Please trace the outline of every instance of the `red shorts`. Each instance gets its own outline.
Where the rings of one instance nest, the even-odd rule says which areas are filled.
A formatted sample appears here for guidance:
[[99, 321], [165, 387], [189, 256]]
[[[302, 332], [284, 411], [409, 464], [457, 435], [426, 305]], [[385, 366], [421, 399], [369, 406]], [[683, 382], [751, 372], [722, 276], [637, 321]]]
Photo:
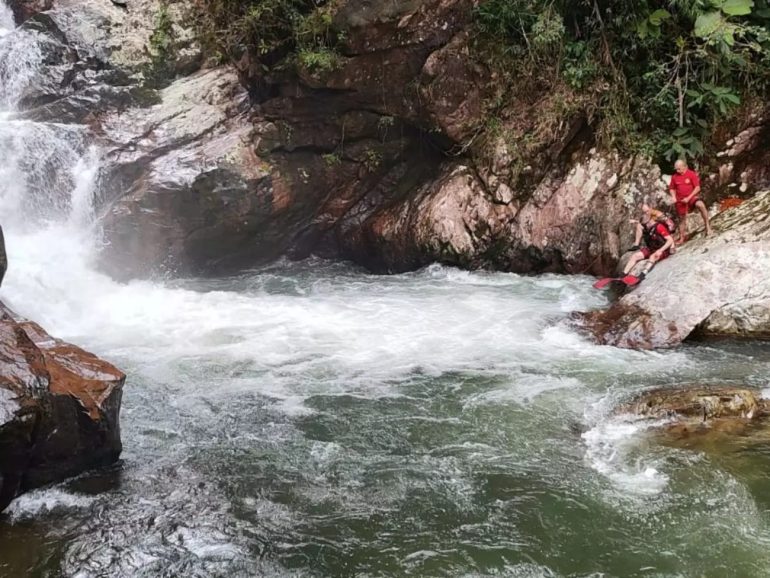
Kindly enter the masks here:
[[[644, 259], [649, 259], [649, 258], [654, 251], [653, 251], [646, 247], [643, 247], [639, 250], [643, 253]], [[670, 250], [665, 250], [661, 255], [659, 259], [659, 261], [660, 261], [664, 260], [670, 256]]]
[[676, 209], [678, 216], [683, 217], [685, 216], [694, 209], [695, 205], [700, 199], [697, 196], [693, 198], [688, 202], [680, 201], [675, 202]]

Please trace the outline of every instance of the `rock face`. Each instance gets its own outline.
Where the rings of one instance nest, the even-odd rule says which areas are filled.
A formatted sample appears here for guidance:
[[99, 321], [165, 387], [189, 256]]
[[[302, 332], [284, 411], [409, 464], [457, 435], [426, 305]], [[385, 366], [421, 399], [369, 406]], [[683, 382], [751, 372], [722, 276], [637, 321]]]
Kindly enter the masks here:
[[[269, 172], [256, 156], [250, 143], [253, 130], [245, 115], [247, 108], [246, 95], [233, 72], [217, 68], [180, 80], [160, 92], [160, 103], [148, 109], [134, 108], [120, 114], [108, 115], [101, 125], [102, 137], [108, 145], [101, 189], [117, 196], [104, 220], [104, 230], [113, 247], [105, 254], [104, 267], [117, 278], [144, 276], [161, 270], [179, 272], [214, 272], [232, 263], [248, 263], [259, 246], [251, 240], [270, 225], [267, 220], [280, 200], [276, 199]], [[269, 255], [274, 258], [283, 246]]]
[[[299, 257], [311, 252], [353, 260], [379, 272], [405, 271], [434, 261], [474, 268], [482, 267], [521, 272], [609, 272], [626, 244], [626, 220], [644, 198], [655, 198], [664, 188], [658, 168], [640, 160], [596, 153], [591, 147], [594, 135], [583, 117], [565, 117], [538, 149], [522, 154], [522, 144], [541, 128], [536, 117], [546, 97], [522, 101], [488, 119], [484, 103], [494, 98], [495, 83], [490, 73], [471, 53], [472, 2], [465, 0], [429, 0], [393, 4], [349, 0], [340, 3], [333, 17], [335, 28], [345, 31], [340, 66], [324, 73], [293, 69], [265, 76], [245, 65], [242, 71], [256, 101], [255, 114], [258, 127], [277, 127], [278, 137], [265, 137], [259, 154], [287, 174], [328, 187], [320, 210], [303, 224], [288, 252]], [[316, 156], [335, 159], [333, 174], [309, 160]], [[375, 118], [364, 122], [364, 113]]]
[[657, 199], [660, 177], [659, 170], [648, 164], [589, 152], [567, 172], [554, 174], [536, 187], [531, 196], [525, 199], [495, 197], [472, 167], [458, 164], [445, 168], [440, 177], [402, 203], [377, 210], [355, 229], [342, 223], [341, 244], [347, 249], [345, 254], [380, 270], [402, 270], [436, 261], [474, 268], [484, 267], [523, 272], [555, 271], [576, 273], [609, 271], [629, 243], [627, 220], [644, 199]]
[[720, 163], [715, 173], [711, 176], [712, 188], [727, 194], [742, 197], [750, 196], [756, 192], [770, 188], [770, 108], [765, 108], [751, 114], [738, 134], [728, 140], [723, 150], [716, 155]]
[[119, 414], [124, 374], [108, 363], [74, 346], [53, 338], [36, 324], [19, 318], [0, 302], [0, 511], [16, 496], [30, 489], [61, 480], [90, 468], [111, 463], [118, 459], [122, 448], [120, 439]]
[[35, 73], [31, 76], [18, 104], [23, 116], [32, 120], [74, 123], [96, 122], [102, 113], [131, 106], [146, 106], [154, 100], [152, 87], [157, 80], [155, 76], [161, 63], [165, 75], [171, 80], [176, 74], [193, 72], [200, 65], [201, 53], [192, 38], [190, 29], [175, 25], [168, 32], [175, 39], [174, 50], [160, 53], [153, 49], [150, 38], [157, 27], [157, 19], [164, 9], [177, 22], [189, 21], [188, 12], [193, 8], [183, 3], [166, 4], [158, 0], [135, 0], [130, 11], [109, 1], [93, 0], [68, 0], [18, 1], [10, 3], [24, 32], [29, 33], [36, 43], [36, 48], [25, 51], [37, 57]]
[[587, 314], [583, 318], [583, 323], [600, 343], [624, 347], [645, 349], [677, 345], [697, 330], [712, 335], [757, 337], [770, 335], [770, 277], [767, 273], [770, 262], [770, 191], [766, 191], [745, 202], [718, 215], [712, 222], [716, 233], [710, 238], [698, 238], [689, 242], [672, 257], [658, 265], [642, 284], [606, 310]]
[[534, 130], [539, 101], [500, 112], [499, 129], [492, 137], [484, 125], [490, 72], [472, 58], [470, 34], [473, 3], [468, 0], [428, 0], [392, 4], [353, 0], [338, 3], [332, 16], [335, 29], [346, 31], [337, 66], [323, 72], [296, 66], [278, 67], [266, 75], [245, 58], [236, 73], [225, 68], [194, 72], [201, 61], [188, 24], [193, 2], [168, 3], [173, 48], [163, 55], [165, 88], [158, 90], [153, 71], [159, 60], [151, 39], [159, 24], [160, 0], [138, 0], [123, 7], [99, 0], [52, 0], [46, 3], [17, 1], [17, 12], [25, 18], [24, 28], [41, 36], [45, 64], [21, 98], [26, 119], [87, 124], [105, 152], [100, 191], [106, 243], [102, 263], [111, 274], [122, 279], [160, 274], [217, 274], [270, 261], [283, 255], [299, 258], [312, 254], [354, 260], [378, 272], [401, 271], [434, 262], [517, 271], [609, 272], [625, 244], [626, 219], [640, 201], [663, 189], [658, 169], [642, 161], [593, 152], [591, 127], [581, 118], [566, 118], [538, 150], [522, 157], [517, 143]]
[[[112, 275], [123, 279], [161, 274], [221, 274], [284, 257], [301, 258], [311, 254], [352, 260], [378, 272], [406, 271], [434, 261], [466, 267], [533, 273], [546, 271], [609, 274], [632, 239], [627, 222], [643, 199], [657, 204], [666, 186], [657, 167], [642, 159], [595, 151], [591, 122], [579, 113], [542, 114], [542, 110], [575, 110], [557, 102], [570, 95], [527, 94], [515, 99], [498, 99], [506, 85], [473, 54], [472, 0], [422, 0], [397, 3], [345, 0], [328, 5], [332, 28], [341, 32], [334, 65], [315, 70], [292, 58], [267, 70], [246, 54], [234, 69], [220, 68], [198, 71], [202, 59], [190, 24], [196, 3], [137, 0], [122, 7], [103, 0], [16, 1], [15, 9], [28, 17], [23, 27], [42, 36], [43, 67], [22, 98], [26, 118], [87, 124], [105, 152], [100, 191], [106, 243], [102, 263]], [[744, 157], [762, 148], [764, 121], [756, 118], [725, 154], [731, 165], [728, 181], [747, 171]], [[153, 39], [159, 29], [173, 41], [162, 53]], [[764, 174], [752, 168], [751, 183], [761, 182]], [[489, 103], [498, 100], [510, 103], [491, 112]], [[169, 29], [159, 28], [165, 15]]]

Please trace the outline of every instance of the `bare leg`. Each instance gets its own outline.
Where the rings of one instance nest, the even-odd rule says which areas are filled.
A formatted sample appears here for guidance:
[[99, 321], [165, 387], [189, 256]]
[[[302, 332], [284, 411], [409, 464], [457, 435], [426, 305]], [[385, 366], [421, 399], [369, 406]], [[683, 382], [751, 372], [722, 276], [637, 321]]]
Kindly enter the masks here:
[[695, 206], [699, 211], [703, 219], [705, 227], [705, 233], [708, 237], [712, 232], [707, 208], [702, 200], [698, 200], [695, 204]]
[[689, 212], [684, 215], [680, 215], [678, 223], [679, 237], [675, 244], [679, 245], [686, 243], [687, 229], [687, 219]]
[[637, 251], [630, 257], [623, 271], [624, 275], [628, 275], [630, 271], [634, 268], [637, 263], [645, 258], [643, 253], [641, 251]]

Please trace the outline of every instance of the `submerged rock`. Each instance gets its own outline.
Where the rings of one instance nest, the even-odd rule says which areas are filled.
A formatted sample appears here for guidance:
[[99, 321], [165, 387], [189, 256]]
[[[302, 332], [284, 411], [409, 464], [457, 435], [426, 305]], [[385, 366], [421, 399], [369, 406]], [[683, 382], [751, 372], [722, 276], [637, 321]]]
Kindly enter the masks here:
[[659, 388], [643, 392], [631, 401], [617, 408], [616, 413], [620, 415], [631, 415], [639, 419], [661, 421], [655, 428], [669, 440], [687, 440], [692, 437], [720, 439], [724, 435], [740, 435], [762, 424], [770, 413], [770, 401], [762, 398], [760, 392], [752, 388], [723, 386], [689, 386], [681, 388]]
[[659, 419], [672, 417], [680, 419], [703, 421], [711, 419], [736, 417], [750, 419], [759, 418], [767, 408], [767, 402], [761, 398], [760, 392], [749, 388], [693, 386], [685, 388], [660, 388], [646, 391], [629, 403], [622, 406], [617, 411], [621, 413], [630, 413], [644, 418]]
[[37, 324], [20, 318], [0, 302], [0, 511], [14, 498], [22, 492], [75, 475], [87, 469], [117, 461], [121, 451], [119, 415], [124, 374], [108, 363], [77, 347], [51, 337]]
[[698, 237], [679, 249], [676, 255], [659, 264], [641, 285], [604, 311], [591, 312], [581, 316], [581, 323], [600, 343], [622, 347], [645, 349], [675, 346], [692, 335], [760, 337], [770, 335], [770, 191], [766, 191], [745, 202], [718, 215], [713, 221], [715, 234], [710, 238]]

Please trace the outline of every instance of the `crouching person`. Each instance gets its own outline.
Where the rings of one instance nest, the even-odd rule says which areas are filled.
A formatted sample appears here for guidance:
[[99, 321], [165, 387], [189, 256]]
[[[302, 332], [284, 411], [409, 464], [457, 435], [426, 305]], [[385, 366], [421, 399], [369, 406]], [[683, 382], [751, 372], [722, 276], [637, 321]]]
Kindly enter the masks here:
[[624, 269], [624, 275], [628, 275], [641, 260], [649, 260], [642, 273], [638, 275], [639, 281], [643, 280], [656, 263], [667, 258], [671, 254], [674, 244], [671, 227], [666, 223], [666, 219], [660, 217], [664, 215], [645, 204], [642, 208], [642, 215], [639, 221], [631, 221], [636, 224], [635, 243], [631, 249], [634, 253], [628, 261]]

